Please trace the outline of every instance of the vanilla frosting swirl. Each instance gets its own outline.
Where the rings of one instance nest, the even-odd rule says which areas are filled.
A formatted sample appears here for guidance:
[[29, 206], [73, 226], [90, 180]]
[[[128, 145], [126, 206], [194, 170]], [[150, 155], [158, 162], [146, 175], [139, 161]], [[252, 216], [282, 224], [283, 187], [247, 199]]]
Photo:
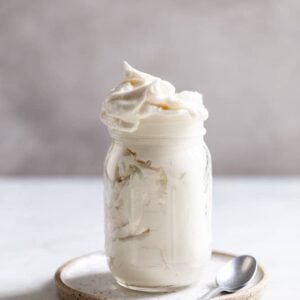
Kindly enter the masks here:
[[133, 132], [137, 130], [142, 119], [148, 119], [154, 116], [161, 115], [172, 118], [180, 117], [184, 116], [189, 119], [193, 118], [199, 120], [205, 121], [209, 115], [203, 104], [202, 96], [199, 92], [184, 91], [177, 93], [174, 86], [170, 83], [159, 78], [137, 70], [132, 67], [126, 62], [124, 62], [125, 78], [117, 87], [112, 90], [109, 96], [104, 102], [102, 107], [101, 116], [102, 121], [111, 129], [118, 130], [122, 132]]

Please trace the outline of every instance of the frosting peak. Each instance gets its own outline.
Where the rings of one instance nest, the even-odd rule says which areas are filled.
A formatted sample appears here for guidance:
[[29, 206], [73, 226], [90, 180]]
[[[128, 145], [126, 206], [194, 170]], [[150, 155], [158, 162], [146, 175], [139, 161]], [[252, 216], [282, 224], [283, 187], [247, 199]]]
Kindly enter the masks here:
[[117, 87], [112, 90], [110, 95], [105, 101], [102, 108], [101, 117], [102, 121], [110, 128], [125, 132], [133, 132], [137, 130], [139, 125], [142, 120], [156, 115], [163, 115], [174, 118], [179, 115], [186, 115], [187, 118], [192, 118], [199, 119], [203, 121], [207, 119], [208, 113], [203, 104], [201, 93], [185, 91], [176, 94], [175, 88], [172, 84], [159, 78], [137, 70], [132, 67], [126, 62], [124, 62], [124, 71], [125, 78]]

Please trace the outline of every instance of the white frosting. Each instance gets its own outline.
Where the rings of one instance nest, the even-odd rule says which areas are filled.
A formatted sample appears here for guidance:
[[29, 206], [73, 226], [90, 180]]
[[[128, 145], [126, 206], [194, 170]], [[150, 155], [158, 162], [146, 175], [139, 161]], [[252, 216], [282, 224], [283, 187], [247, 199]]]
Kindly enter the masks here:
[[114, 89], [104, 103], [102, 108], [101, 119], [109, 128], [125, 132], [133, 132], [137, 130], [142, 120], [152, 118], [158, 115], [162, 115], [165, 117], [174, 119], [175, 118], [197, 119], [203, 122], [208, 116], [208, 112], [203, 105], [202, 96], [199, 92], [183, 91], [176, 94], [175, 88], [172, 84], [159, 78], [139, 71], [130, 66], [128, 63], [124, 62], [125, 76], [123, 82]]
[[111, 130], [114, 141], [107, 155], [105, 167], [106, 249], [111, 271], [118, 282], [124, 285], [163, 291], [187, 285], [200, 279], [211, 253], [210, 213], [211, 209], [211, 177], [210, 156], [202, 137], [203, 121], [207, 118], [208, 114], [202, 103], [202, 96], [196, 92], [187, 92], [175, 93], [175, 88], [168, 82], [136, 70], [125, 63], [125, 80], [113, 91], [103, 105], [102, 119]]

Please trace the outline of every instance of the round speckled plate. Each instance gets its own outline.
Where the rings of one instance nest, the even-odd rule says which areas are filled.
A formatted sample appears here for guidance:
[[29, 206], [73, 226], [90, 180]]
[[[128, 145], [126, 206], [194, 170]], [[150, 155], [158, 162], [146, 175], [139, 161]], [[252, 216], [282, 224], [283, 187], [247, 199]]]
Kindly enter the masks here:
[[[128, 290], [118, 285], [113, 278], [108, 268], [106, 261], [106, 257], [100, 252], [94, 253], [77, 258], [66, 263], [58, 269], [55, 275], [55, 281], [58, 293], [62, 300], [122, 300], [126, 299], [131, 300], [145, 300], [149, 299], [156, 300], [197, 300], [214, 285], [214, 275], [220, 267], [235, 255], [214, 251], [211, 262], [210, 269], [204, 282], [193, 285], [185, 289], [172, 293], [145, 293]], [[259, 266], [256, 276], [248, 286], [234, 294], [228, 294], [216, 297], [215, 300], [259, 300], [266, 283], [266, 275], [263, 268]]]

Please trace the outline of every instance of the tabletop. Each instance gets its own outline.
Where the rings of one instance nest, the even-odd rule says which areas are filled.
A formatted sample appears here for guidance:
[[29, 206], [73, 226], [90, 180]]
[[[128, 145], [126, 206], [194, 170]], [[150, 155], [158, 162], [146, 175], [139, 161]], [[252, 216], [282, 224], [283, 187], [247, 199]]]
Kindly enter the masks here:
[[[53, 282], [53, 275], [58, 266], [71, 258], [103, 249], [104, 240], [103, 229], [103, 213], [102, 182], [100, 178], [4, 178], [0, 179], [0, 300], [58, 300]], [[267, 268], [269, 281], [263, 300], [295, 299], [300, 292], [299, 278], [300, 256], [300, 177], [217, 177], [214, 181], [213, 225], [214, 249], [240, 254], [252, 254]]]

